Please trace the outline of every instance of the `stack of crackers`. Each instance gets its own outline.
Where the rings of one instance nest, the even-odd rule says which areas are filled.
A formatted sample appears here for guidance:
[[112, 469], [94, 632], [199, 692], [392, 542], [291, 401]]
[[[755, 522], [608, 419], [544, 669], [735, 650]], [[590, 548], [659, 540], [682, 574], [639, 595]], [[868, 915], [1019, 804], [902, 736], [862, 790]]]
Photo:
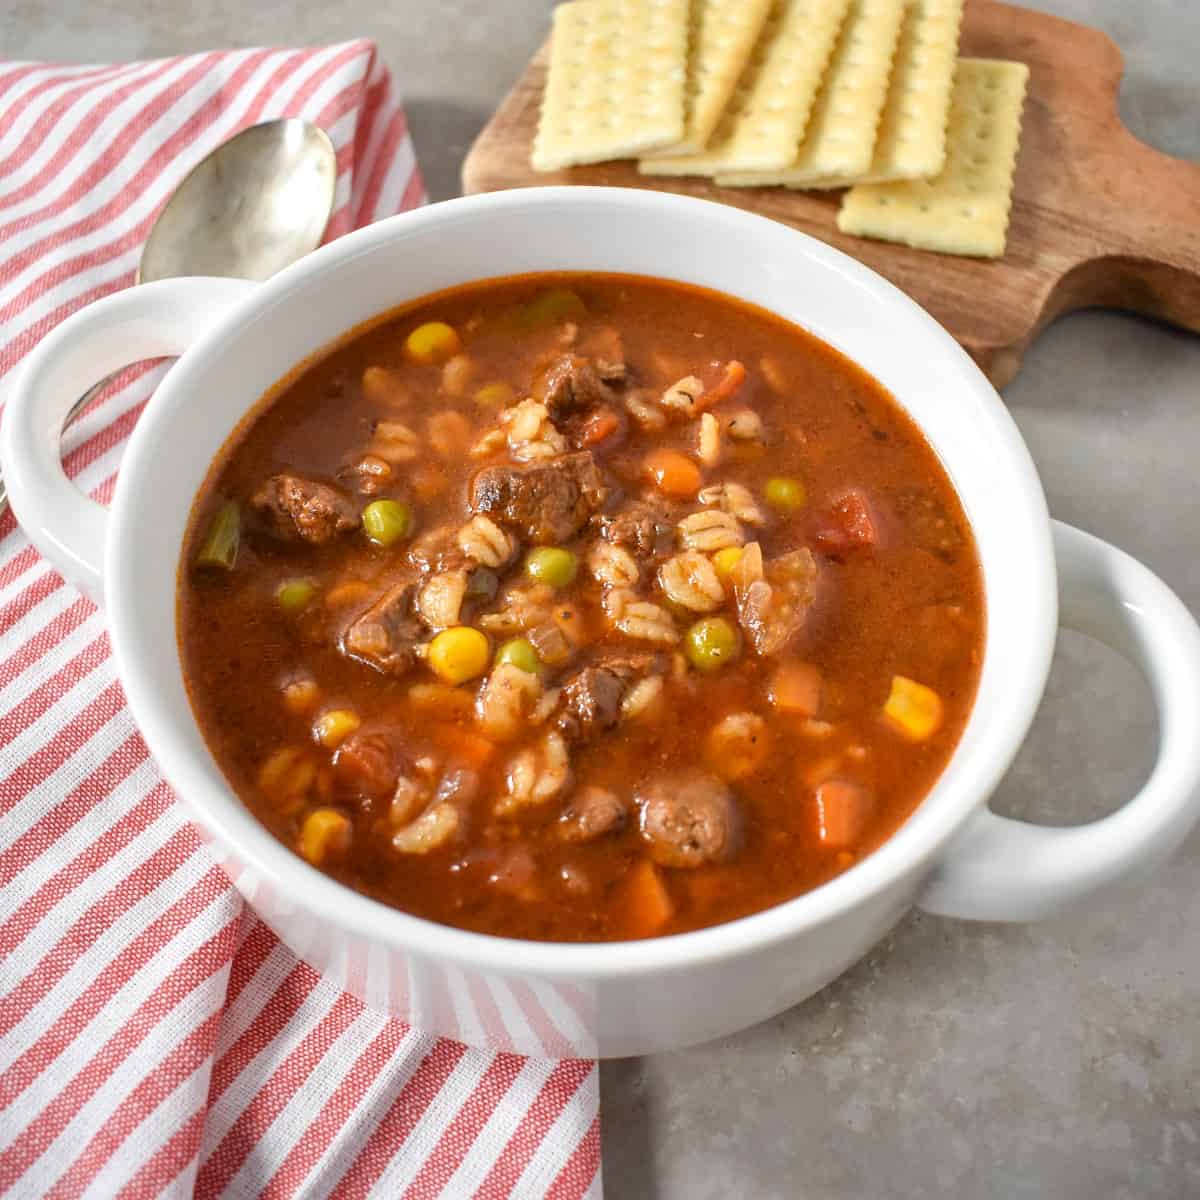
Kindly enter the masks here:
[[549, 69], [532, 163], [540, 171], [639, 155], [638, 170], [648, 176], [704, 175], [728, 187], [848, 188], [837, 219], [840, 231], [952, 254], [999, 258], [1004, 251], [1028, 67], [1020, 63], [957, 57], [963, 0], [574, 0], [555, 9]]

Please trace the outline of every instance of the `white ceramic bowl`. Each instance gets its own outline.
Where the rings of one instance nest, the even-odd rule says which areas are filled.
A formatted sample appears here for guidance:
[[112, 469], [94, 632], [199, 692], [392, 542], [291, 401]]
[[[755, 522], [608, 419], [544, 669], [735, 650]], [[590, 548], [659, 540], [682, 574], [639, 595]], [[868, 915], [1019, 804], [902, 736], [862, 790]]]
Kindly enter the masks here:
[[[552, 187], [455, 200], [381, 222], [329, 245], [264, 284], [188, 279], [145, 285], [101, 301], [64, 322], [27, 358], [16, 379], [2, 431], [3, 470], [17, 517], [44, 555], [108, 610], [113, 648], [131, 707], [157, 761], [239, 889], [294, 950], [371, 1003], [442, 1035], [528, 1054], [614, 1056], [665, 1050], [725, 1034], [775, 1014], [818, 990], [866, 952], [912, 905], [960, 917], [1022, 920], [1044, 915], [1174, 848], [1196, 820], [1200, 749], [1200, 632], [1176, 597], [1143, 567], [1103, 542], [1050, 521], [1032, 462], [1003, 404], [971, 360], [929, 316], [870, 270], [816, 240], [732, 208], [648, 191]], [[358, 895], [309, 867], [262, 828], [231, 792], [197, 728], [185, 693], [175, 628], [176, 568], [190, 505], [210, 463], [239, 419], [291, 367], [369, 317], [431, 291], [481, 278], [552, 269], [624, 271], [706, 285], [773, 310], [837, 347], [882, 382], [920, 425], [953, 479], [975, 532], [986, 582], [987, 642], [977, 701], [959, 747], [935, 788], [893, 839], [852, 869], [809, 894], [747, 918], [689, 934], [625, 944], [553, 945], [494, 938], [431, 924]], [[1143, 790], [1116, 814], [1080, 828], [1043, 828], [994, 816], [986, 804], [1032, 721], [1049, 669], [1061, 601], [1064, 621], [1117, 647], [1145, 671], [1154, 691], [1162, 729], [1156, 766]], [[59, 465], [58, 437], [64, 411], [94, 380], [134, 359], [181, 354], [138, 424], [124, 459], [113, 505], [107, 513], [73, 488]]]

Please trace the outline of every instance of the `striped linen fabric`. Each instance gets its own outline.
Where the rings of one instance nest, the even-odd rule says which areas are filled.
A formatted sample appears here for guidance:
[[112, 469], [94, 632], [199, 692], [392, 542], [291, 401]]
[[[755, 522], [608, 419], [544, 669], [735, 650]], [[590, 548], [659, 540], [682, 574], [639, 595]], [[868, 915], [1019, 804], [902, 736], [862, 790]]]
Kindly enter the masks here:
[[[0, 521], [0, 1192], [16, 1196], [214, 1196], [599, 1197], [598, 1074], [594, 1063], [485, 1053], [434, 1037], [370, 1009], [299, 961], [243, 904], [172, 800], [129, 716], [110, 656], [102, 615], [40, 559], [7, 512]], [[339, 175], [329, 238], [425, 200], [402, 109], [371, 42], [357, 41], [318, 49], [251, 49], [100, 67], [0, 63], [0, 384], [37, 340], [74, 310], [133, 281], [138, 254], [158, 209], [191, 166], [238, 129], [272, 117], [301, 115], [322, 124], [337, 147]], [[81, 488], [103, 503], [111, 496], [122, 448], [164, 367], [145, 363], [125, 371], [66, 438], [65, 467]]]

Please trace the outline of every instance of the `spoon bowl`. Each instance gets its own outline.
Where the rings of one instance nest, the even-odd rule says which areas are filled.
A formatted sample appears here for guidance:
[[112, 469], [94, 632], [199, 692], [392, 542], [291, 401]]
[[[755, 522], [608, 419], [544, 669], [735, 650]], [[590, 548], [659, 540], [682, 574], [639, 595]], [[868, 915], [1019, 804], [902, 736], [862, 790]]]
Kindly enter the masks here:
[[214, 150], [188, 174], [160, 213], [144, 247], [137, 276], [138, 283], [188, 275], [222, 276], [262, 281], [319, 246], [332, 208], [337, 169], [334, 148], [326, 132], [307, 121], [294, 118], [270, 121], [246, 129]]

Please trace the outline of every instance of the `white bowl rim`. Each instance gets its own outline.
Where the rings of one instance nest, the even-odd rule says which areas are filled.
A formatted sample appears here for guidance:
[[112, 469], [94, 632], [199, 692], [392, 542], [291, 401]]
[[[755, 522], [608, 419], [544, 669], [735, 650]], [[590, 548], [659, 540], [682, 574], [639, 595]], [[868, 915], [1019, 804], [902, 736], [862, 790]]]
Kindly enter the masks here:
[[[188, 808], [217, 840], [236, 846], [238, 858], [286, 897], [304, 896], [303, 906], [358, 936], [409, 953], [504, 974], [533, 974], [548, 979], [616, 979], [639, 975], [661, 975], [732, 958], [797, 937], [876, 896], [908, 873], [931, 869], [953, 835], [986, 800], [1014, 758], [1034, 716], [1048, 675], [1057, 624], [1056, 578], [1048, 512], [1039, 476], [1014, 421], [983, 373], [943, 327], [903, 292], [855, 259], [808, 235], [732, 206], [664, 192], [627, 188], [550, 187], [518, 189], [449, 200], [388, 218], [342, 237], [259, 285], [174, 366], [136, 426], [125, 454], [112, 506], [105, 555], [106, 602], [113, 651], [133, 714], [156, 758]], [[706, 217], [727, 236], [792, 238], [794, 250], [903, 311], [921, 327], [930, 348], [958, 368], [964, 403], [972, 404], [998, 454], [1007, 458], [1021, 491], [1014, 498], [1013, 524], [1027, 541], [1031, 619], [1018, 689], [1009, 696], [1005, 717], [971, 758], [969, 775], [951, 796], [942, 786], [943, 775], [902, 826], [878, 848], [842, 874], [811, 891], [753, 914], [698, 930], [632, 942], [540, 942], [476, 933], [414, 916], [363, 895], [312, 868], [260, 825], [226, 783], [224, 790], [194, 788], [175, 770], [179, 741], [137, 669], [138, 629], [124, 589], [135, 585], [122, 530], [132, 527], [139, 509], [136, 492], [122, 483], [136, 477], [139, 454], [157, 426], [171, 417], [173, 395], [188, 388], [247, 313], [285, 305], [292, 290], [406, 232], [502, 210], [590, 205], [627, 210], [630, 220], [650, 208], [683, 214], [703, 205]]]

